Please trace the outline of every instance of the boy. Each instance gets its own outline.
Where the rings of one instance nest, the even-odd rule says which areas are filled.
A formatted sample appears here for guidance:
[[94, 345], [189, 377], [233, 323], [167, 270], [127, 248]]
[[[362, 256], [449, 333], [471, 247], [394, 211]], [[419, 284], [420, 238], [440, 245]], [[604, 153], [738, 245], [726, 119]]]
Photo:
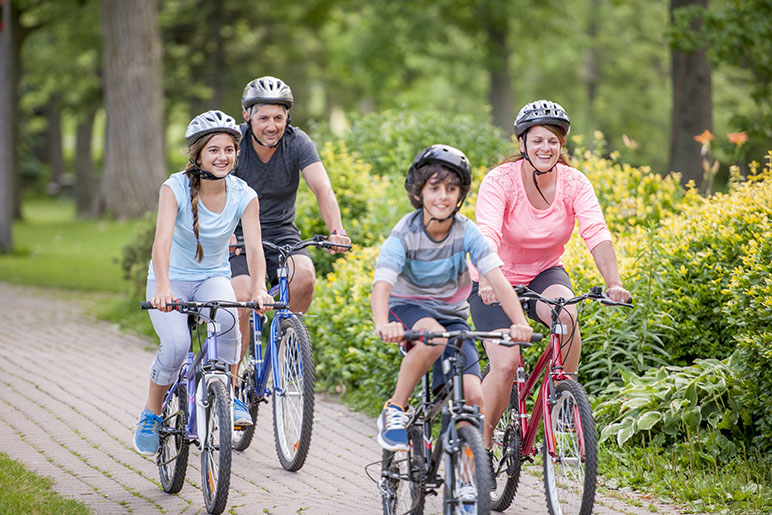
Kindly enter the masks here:
[[[502, 263], [473, 222], [458, 212], [471, 186], [471, 168], [464, 152], [446, 145], [433, 145], [419, 152], [408, 171], [405, 184], [411, 203], [416, 210], [401, 219], [383, 245], [378, 258], [374, 275], [371, 302], [375, 330], [382, 341], [396, 343], [402, 340], [405, 329], [435, 331], [468, 329], [469, 308], [466, 299], [471, 289], [471, 281], [466, 259], [467, 253], [477, 268], [489, 281], [513, 323], [509, 331], [515, 341], [529, 341], [532, 331], [526, 320], [516, 295], [500, 270]], [[378, 442], [385, 450], [408, 450], [408, 439], [405, 427], [409, 396], [420, 379], [446, 350], [445, 341], [437, 340], [434, 347], [417, 341], [402, 360], [396, 387], [378, 419]], [[467, 340], [462, 348], [465, 361], [464, 388], [467, 404], [482, 406], [482, 396], [479, 360], [475, 343]], [[435, 385], [443, 379], [435, 367]]]

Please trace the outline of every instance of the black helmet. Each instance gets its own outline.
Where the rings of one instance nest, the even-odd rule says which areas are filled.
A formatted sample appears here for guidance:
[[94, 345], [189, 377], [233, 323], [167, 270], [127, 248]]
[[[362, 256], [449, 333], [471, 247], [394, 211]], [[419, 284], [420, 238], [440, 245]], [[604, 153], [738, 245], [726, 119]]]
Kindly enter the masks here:
[[185, 140], [188, 146], [190, 146], [203, 136], [210, 133], [221, 132], [225, 132], [230, 134], [236, 139], [237, 145], [241, 138], [241, 133], [238, 126], [233, 118], [218, 110], [210, 110], [195, 117], [189, 124], [185, 133]]
[[453, 170], [459, 177], [463, 187], [468, 188], [471, 184], [471, 167], [468, 159], [463, 152], [449, 145], [436, 144], [426, 148], [418, 153], [414, 159], [408, 171], [405, 182], [405, 187], [410, 191], [409, 186], [415, 179], [417, 169], [427, 164], [436, 163]]
[[570, 126], [570, 119], [563, 107], [554, 102], [546, 100], [540, 100], [527, 104], [522, 108], [515, 119], [514, 126], [515, 136], [519, 138], [530, 128], [537, 125], [551, 125], [559, 127], [562, 131], [564, 135], [568, 134]]
[[284, 105], [288, 110], [292, 107], [294, 99], [292, 92], [289, 86], [281, 80], [271, 76], [266, 76], [257, 78], [248, 83], [243, 92], [241, 101], [244, 109], [248, 109], [254, 105], [260, 103]]

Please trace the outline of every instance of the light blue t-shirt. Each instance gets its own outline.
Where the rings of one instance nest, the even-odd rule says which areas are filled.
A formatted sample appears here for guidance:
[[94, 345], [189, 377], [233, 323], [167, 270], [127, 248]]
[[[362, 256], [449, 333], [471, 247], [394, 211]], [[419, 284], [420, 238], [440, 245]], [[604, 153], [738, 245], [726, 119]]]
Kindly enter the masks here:
[[[213, 213], [199, 200], [198, 208], [199, 236], [203, 251], [203, 260], [199, 263], [196, 259], [196, 240], [193, 230], [193, 218], [190, 193], [190, 180], [182, 171], [171, 175], [164, 185], [169, 186], [177, 200], [177, 215], [171, 248], [169, 274], [169, 280], [198, 281], [217, 276], [232, 277], [228, 258], [228, 242], [244, 211], [251, 200], [257, 197], [257, 193], [242, 180], [232, 175], [226, 176], [226, 201], [222, 213]], [[156, 280], [151, 259], [148, 274], [148, 280]]]

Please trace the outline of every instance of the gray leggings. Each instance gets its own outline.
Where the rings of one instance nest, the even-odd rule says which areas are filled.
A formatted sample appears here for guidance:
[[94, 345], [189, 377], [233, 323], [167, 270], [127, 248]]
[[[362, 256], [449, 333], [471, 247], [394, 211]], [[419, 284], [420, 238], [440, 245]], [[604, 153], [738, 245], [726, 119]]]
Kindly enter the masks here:
[[[173, 383], [184, 361], [190, 345], [190, 335], [187, 322], [187, 315], [175, 311], [169, 312], [150, 310], [149, 314], [154, 328], [160, 339], [160, 347], [150, 370], [150, 380], [159, 385], [168, 385]], [[169, 281], [175, 298], [188, 301], [203, 301], [220, 300], [237, 301], [229, 278], [220, 276], [200, 281]], [[221, 325], [221, 331], [217, 335], [218, 358], [229, 364], [235, 364], [240, 354], [241, 339], [236, 309], [218, 309], [215, 321]], [[149, 301], [155, 293], [156, 284], [154, 280], [148, 280], [146, 292]]]

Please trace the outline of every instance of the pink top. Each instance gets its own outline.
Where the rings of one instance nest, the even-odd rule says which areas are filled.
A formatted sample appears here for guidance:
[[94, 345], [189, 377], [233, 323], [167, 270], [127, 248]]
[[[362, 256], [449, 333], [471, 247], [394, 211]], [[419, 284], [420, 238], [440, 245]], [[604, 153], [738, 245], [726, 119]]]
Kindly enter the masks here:
[[[522, 180], [522, 160], [501, 164], [487, 174], [480, 185], [476, 207], [476, 221], [481, 231], [504, 263], [502, 270], [508, 281], [513, 285], [530, 283], [539, 273], [551, 267], [560, 265], [565, 245], [569, 240], [578, 221], [580, 234], [590, 251], [599, 243], [612, 240], [592, 185], [585, 175], [574, 168], [558, 163], [555, 172], [557, 176], [554, 201], [547, 209], [535, 209], [528, 199]], [[478, 271], [471, 266], [472, 279], [478, 281]]]

